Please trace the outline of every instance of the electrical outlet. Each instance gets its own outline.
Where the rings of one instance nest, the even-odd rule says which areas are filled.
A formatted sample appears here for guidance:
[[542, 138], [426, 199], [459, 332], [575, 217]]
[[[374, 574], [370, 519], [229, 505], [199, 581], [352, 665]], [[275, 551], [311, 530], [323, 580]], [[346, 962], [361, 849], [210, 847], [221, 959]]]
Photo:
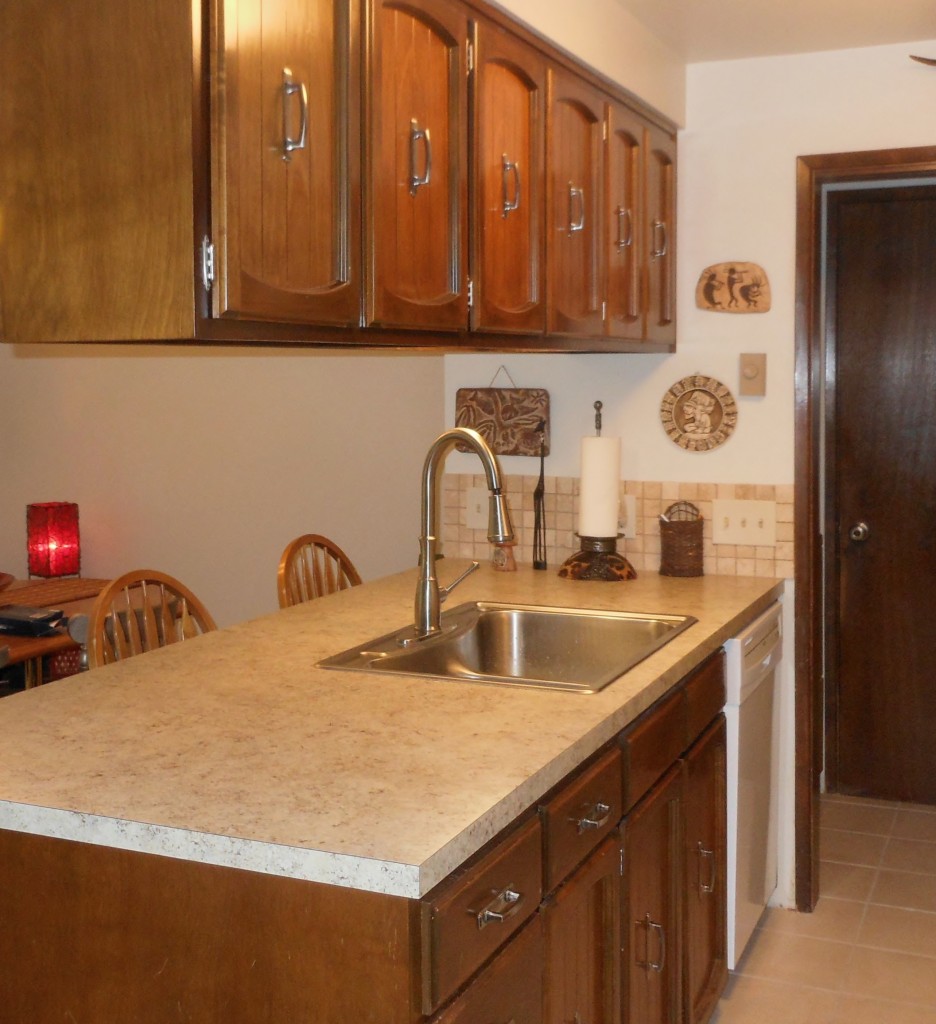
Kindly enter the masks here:
[[773, 501], [714, 499], [713, 504], [713, 542], [717, 544], [727, 544], [757, 546], [773, 546], [776, 542], [776, 505]]
[[624, 539], [635, 539], [637, 535], [636, 506], [636, 495], [624, 495], [621, 502], [618, 530]]
[[484, 487], [472, 487], [467, 490], [465, 524], [468, 528], [486, 530], [488, 526], [489, 504], [489, 491]]

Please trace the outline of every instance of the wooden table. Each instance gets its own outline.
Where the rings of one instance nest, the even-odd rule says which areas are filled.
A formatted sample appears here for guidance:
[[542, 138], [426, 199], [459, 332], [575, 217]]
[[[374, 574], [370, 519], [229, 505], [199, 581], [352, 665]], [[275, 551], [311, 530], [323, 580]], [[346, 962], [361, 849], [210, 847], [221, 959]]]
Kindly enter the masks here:
[[[0, 608], [12, 605], [58, 608], [74, 613], [98, 595], [109, 580], [68, 577], [14, 582], [0, 593]], [[40, 684], [43, 680], [43, 658], [78, 646], [64, 630], [50, 636], [42, 637], [27, 637], [0, 633], [0, 647], [8, 647], [8, 664], [24, 664], [26, 689]]]

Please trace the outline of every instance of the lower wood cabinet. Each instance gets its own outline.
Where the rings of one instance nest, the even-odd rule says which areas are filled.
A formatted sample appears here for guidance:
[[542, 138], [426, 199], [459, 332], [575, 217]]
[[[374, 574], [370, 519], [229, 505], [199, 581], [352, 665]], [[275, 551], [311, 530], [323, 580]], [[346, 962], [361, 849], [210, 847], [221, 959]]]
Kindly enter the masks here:
[[68, 1019], [160, 1024], [183, 1017], [198, 1024], [281, 1024], [284, 1020], [345, 1024], [704, 1024], [713, 1011], [725, 982], [725, 753], [723, 656], [710, 659], [438, 886], [419, 900], [0, 830], [0, 982], [6, 1021], [35, 1024]]

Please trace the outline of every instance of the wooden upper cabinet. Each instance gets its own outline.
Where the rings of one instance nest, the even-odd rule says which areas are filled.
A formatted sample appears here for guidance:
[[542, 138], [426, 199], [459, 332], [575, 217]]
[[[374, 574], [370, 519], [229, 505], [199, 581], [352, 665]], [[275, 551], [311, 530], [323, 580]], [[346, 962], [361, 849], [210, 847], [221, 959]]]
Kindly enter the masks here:
[[674, 341], [676, 333], [675, 285], [676, 263], [676, 141], [674, 136], [654, 125], [649, 125], [647, 131], [645, 248], [647, 255], [647, 317], [646, 338], [655, 341]]
[[556, 334], [601, 335], [603, 327], [602, 310], [602, 276], [603, 142], [604, 96], [583, 80], [561, 69], [551, 68], [549, 74], [549, 115], [547, 131], [547, 182], [548, 331]]
[[644, 336], [646, 300], [644, 292], [644, 164], [646, 123], [641, 117], [619, 102], [609, 102], [607, 106], [607, 197], [605, 213], [606, 233], [606, 331], [611, 336], [638, 339]]
[[355, 325], [361, 318], [360, 169], [360, 73], [357, 0], [218, 0], [213, 105], [212, 211], [218, 267], [213, 296], [213, 316]]
[[545, 208], [545, 142], [546, 64], [542, 55], [507, 32], [483, 20], [475, 24], [475, 67], [473, 97], [472, 224], [472, 269], [474, 293], [470, 327], [475, 330], [542, 332], [545, 328], [545, 238], [543, 229]]
[[367, 207], [368, 269], [366, 322], [373, 325], [439, 329], [465, 329], [468, 321], [466, 253], [467, 221], [467, 51], [469, 27], [466, 11], [448, 0], [370, 0], [368, 55], [369, 84], [368, 107]]

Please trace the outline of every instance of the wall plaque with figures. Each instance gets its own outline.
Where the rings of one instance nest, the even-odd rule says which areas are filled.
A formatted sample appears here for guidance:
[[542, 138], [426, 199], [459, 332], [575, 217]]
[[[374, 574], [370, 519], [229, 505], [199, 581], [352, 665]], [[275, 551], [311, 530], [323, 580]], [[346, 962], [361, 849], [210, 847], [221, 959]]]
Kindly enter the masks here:
[[718, 447], [728, 439], [736, 426], [737, 418], [737, 405], [729, 389], [717, 379], [703, 375], [692, 375], [677, 382], [667, 391], [661, 403], [660, 413], [663, 427], [672, 441], [687, 451], [704, 452]]
[[736, 261], [716, 264], [708, 267], [702, 272], [696, 287], [696, 304], [698, 308], [710, 311], [732, 313], [763, 313], [771, 309], [771, 297], [769, 281], [765, 270], [756, 263]]

